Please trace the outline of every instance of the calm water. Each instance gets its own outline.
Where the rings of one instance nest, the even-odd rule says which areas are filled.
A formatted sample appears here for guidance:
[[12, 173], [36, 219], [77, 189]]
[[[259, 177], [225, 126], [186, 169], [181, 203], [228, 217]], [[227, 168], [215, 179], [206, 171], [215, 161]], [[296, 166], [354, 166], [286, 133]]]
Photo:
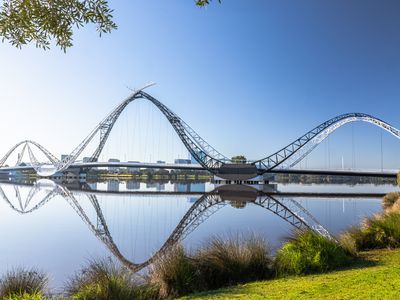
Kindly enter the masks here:
[[[398, 189], [391, 185], [309, 185], [289, 184], [277, 186], [277, 191], [283, 193], [313, 193], [313, 195], [291, 196], [274, 192], [272, 196], [252, 191], [225, 191], [223, 187], [219, 192], [215, 192], [213, 183], [173, 184], [169, 183], [109, 182], [85, 185], [75, 184], [64, 186], [47, 181], [41, 181], [32, 185], [19, 185], [8, 183], [0, 183], [0, 238], [3, 242], [0, 251], [0, 273], [15, 266], [37, 266], [51, 275], [52, 287], [59, 287], [85, 263], [87, 259], [110, 256], [134, 264], [145, 262], [169, 240], [173, 242], [181, 238], [185, 246], [194, 249], [212, 235], [222, 235], [255, 233], [266, 238], [272, 248], [276, 249], [293, 229], [293, 223], [274, 213], [275, 208], [283, 207], [300, 216], [311, 226], [320, 224], [332, 234], [338, 234], [352, 224], [358, 224], [363, 218], [381, 210], [381, 197], [359, 197], [328, 197], [330, 193], [384, 193]], [[314, 193], [325, 193], [321, 197]], [[181, 221], [183, 226], [176, 228]]]

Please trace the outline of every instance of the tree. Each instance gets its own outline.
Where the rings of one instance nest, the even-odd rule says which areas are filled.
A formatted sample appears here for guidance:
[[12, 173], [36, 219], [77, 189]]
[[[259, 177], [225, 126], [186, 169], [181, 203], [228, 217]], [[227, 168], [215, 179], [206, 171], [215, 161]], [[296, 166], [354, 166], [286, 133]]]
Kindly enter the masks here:
[[51, 40], [55, 40], [57, 45], [64, 51], [72, 45], [73, 26], [80, 27], [86, 24], [91, 23], [97, 25], [97, 30], [100, 34], [110, 32], [118, 26], [112, 21], [112, 14], [113, 10], [109, 8], [107, 1], [103, 0], [3, 0], [3, 4], [0, 9], [0, 35], [3, 41], [7, 40], [15, 46], [21, 48], [21, 46], [30, 43], [35, 43], [36, 47], [48, 50]]
[[232, 162], [235, 163], [245, 163], [247, 162], [247, 158], [243, 155], [235, 155], [237, 156], [233, 156], [231, 159]]
[[[6, 39], [13, 45], [19, 48], [28, 43], [34, 43], [38, 48], [49, 49], [51, 41], [55, 40], [56, 44], [65, 52], [67, 48], [72, 46], [73, 26], [78, 28], [90, 23], [95, 24], [100, 35], [103, 33], [108, 33], [117, 28], [117, 26], [113, 21], [112, 10], [109, 6], [107, 0], [3, 0], [3, 4], [0, 8], [0, 33], [3, 43]], [[203, 7], [209, 4], [211, 0], [195, 0], [198, 6]]]
[[[209, 4], [212, 0], [197, 0], [196, 3], [197, 6], [203, 7]], [[219, 3], [221, 3], [221, 0], [218, 0]]]

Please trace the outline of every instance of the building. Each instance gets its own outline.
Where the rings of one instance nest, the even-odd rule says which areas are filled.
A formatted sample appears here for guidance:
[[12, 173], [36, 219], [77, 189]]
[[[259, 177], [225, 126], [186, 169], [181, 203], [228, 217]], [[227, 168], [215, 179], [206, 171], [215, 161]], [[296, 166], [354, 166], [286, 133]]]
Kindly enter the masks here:
[[[140, 170], [140, 168], [136, 167], [129, 167], [127, 168], [129, 172], [134, 173], [139, 172]], [[141, 163], [138, 161], [128, 161], [128, 163], [137, 164]]]
[[66, 160], [70, 157], [70, 155], [62, 154], [61, 157], [61, 161]]
[[114, 192], [118, 192], [119, 190], [119, 181], [117, 180], [111, 180], [107, 182], [107, 191]]
[[91, 158], [89, 157], [84, 157], [82, 161], [84, 162], [82, 163], [85, 163], [90, 162]]
[[182, 192], [182, 193], [186, 192], [190, 192], [190, 184], [186, 183], [175, 183], [174, 186], [174, 191], [177, 192]]
[[[117, 166], [112, 166], [108, 167], [109, 172], [110, 171], [117, 172], [119, 171], [119, 167]], [[112, 158], [108, 160], [108, 162], [113, 163], [118, 163], [121, 161], [118, 159], [112, 159]]]
[[190, 186], [190, 191], [193, 192], [205, 192], [205, 183], [203, 182], [199, 183], [191, 183]]
[[87, 183], [91, 190], [97, 190], [97, 182], [93, 182], [95, 183]]
[[140, 182], [138, 181], [130, 180], [128, 181], [127, 181], [126, 185], [126, 189], [129, 190], [138, 190], [140, 187]]
[[191, 164], [197, 164], [195, 165], [199, 164], [193, 156], [189, 153], [189, 157], [191, 162]]
[[165, 184], [163, 183], [158, 183], [156, 188], [158, 192], [159, 191], [164, 191], [165, 189]]
[[191, 164], [191, 160], [189, 159], [175, 159], [174, 163], [177, 164]]
[[157, 187], [157, 183], [155, 182], [147, 182], [146, 185], [147, 190], [148, 189], [152, 188], [156, 188]]

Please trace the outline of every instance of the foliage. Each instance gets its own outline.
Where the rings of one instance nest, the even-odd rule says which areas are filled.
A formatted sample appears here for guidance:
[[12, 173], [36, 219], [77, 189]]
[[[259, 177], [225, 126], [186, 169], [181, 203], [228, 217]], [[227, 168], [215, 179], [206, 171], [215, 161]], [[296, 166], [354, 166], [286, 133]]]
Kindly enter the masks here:
[[106, 0], [31, 0], [27, 1], [21, 0], [3, 0], [3, 4], [0, 9], [0, 35], [4, 40], [8, 40], [11, 44], [20, 48], [23, 45], [33, 42], [38, 48], [48, 49], [50, 45], [51, 40], [55, 39], [57, 46], [64, 50], [72, 46], [73, 26], [80, 27], [86, 24], [91, 23], [97, 25], [97, 30], [100, 34], [110, 32], [117, 27], [112, 18], [113, 9], [110, 9]]
[[88, 266], [84, 268], [70, 280], [66, 290], [67, 294], [73, 299], [95, 300], [118, 299], [122, 300], [127, 299], [158, 299], [158, 289], [148, 285], [140, 285], [136, 279], [134, 274], [124, 268], [120, 268], [112, 260], [93, 260], [89, 262]]
[[215, 237], [208, 242], [204, 247], [200, 249], [194, 258], [197, 263], [198, 272], [202, 275], [199, 279], [200, 288], [204, 290], [217, 288], [233, 284], [269, 278], [272, 277], [273, 273], [271, 268], [272, 262], [267, 245], [264, 239], [258, 238], [253, 236], [246, 238], [238, 236], [225, 240], [219, 237]]
[[[202, 7], [203, 7], [209, 4], [212, 0], [196, 0], [196, 5]], [[218, 0], [219, 3], [221, 3], [221, 0]]]
[[[38, 48], [49, 49], [51, 41], [55, 40], [56, 44], [65, 52], [67, 48], [72, 47], [73, 35], [73, 27], [82, 27], [87, 24], [94, 24], [100, 35], [103, 33], [109, 33], [117, 28], [112, 15], [113, 11], [109, 6], [107, 0], [4, 0], [0, 8], [0, 35], [3, 41], [7, 40], [13, 45], [19, 48], [29, 43], [34, 43]], [[202, 7], [206, 6], [213, 0], [196, 0], [196, 5]]]
[[16, 293], [18, 294], [8, 295], [10, 296], [3, 298], [6, 300], [45, 300], [50, 299], [45, 297], [40, 293], [35, 293], [31, 294], [27, 293]]
[[397, 183], [400, 187], [400, 170], [397, 174]]
[[355, 246], [357, 250], [362, 250], [382, 248], [396, 248], [400, 247], [400, 212], [396, 211], [391, 211], [366, 219], [362, 227], [355, 227], [347, 231], [346, 234], [353, 239]]
[[256, 237], [244, 238], [237, 237], [229, 239], [225, 241], [217, 237], [208, 240], [207, 244], [189, 256], [180, 245], [167, 255], [155, 262], [150, 274], [152, 282], [160, 286], [160, 294], [164, 297], [174, 297], [187, 294], [196, 291], [213, 289], [232, 284], [268, 278], [273, 274], [271, 267], [272, 264], [265, 241]]
[[391, 208], [399, 199], [400, 197], [400, 192], [392, 192], [385, 195], [382, 200], [382, 207], [385, 209]]
[[33, 269], [26, 269], [20, 268], [9, 271], [4, 275], [0, 281], [0, 299], [1, 299], [10, 295], [19, 295], [28, 294], [39, 295], [44, 292], [48, 282], [48, 278], [47, 275], [40, 271]]
[[233, 156], [231, 159], [233, 163], [245, 163], [247, 162], [247, 158], [243, 155], [235, 155], [237, 156]]
[[353, 257], [357, 257], [359, 253], [358, 247], [353, 235], [357, 235], [360, 229], [358, 226], [354, 226], [352, 227], [351, 227], [343, 233], [341, 235], [339, 239], [339, 242], [342, 248]]
[[354, 261], [347, 270], [343, 270], [317, 275], [287, 277], [278, 279], [251, 283], [223, 289], [212, 292], [207, 292], [184, 298], [188, 299], [279, 299], [351, 299], [400, 299], [400, 268], [398, 267], [400, 263], [400, 250], [376, 250], [361, 254], [362, 260]]
[[188, 257], [184, 249], [181, 245], [177, 245], [166, 255], [158, 258], [153, 265], [150, 274], [151, 281], [160, 287], [160, 295], [164, 297], [184, 295], [194, 292], [197, 280], [196, 268], [193, 260]]
[[320, 235], [311, 230], [305, 231], [297, 232], [294, 237], [290, 238], [288, 242], [283, 245], [282, 248], [278, 250], [275, 260], [275, 265], [277, 273], [281, 275], [294, 275], [307, 274], [319, 272], [325, 272], [348, 264], [351, 259], [349, 253], [336, 242]]

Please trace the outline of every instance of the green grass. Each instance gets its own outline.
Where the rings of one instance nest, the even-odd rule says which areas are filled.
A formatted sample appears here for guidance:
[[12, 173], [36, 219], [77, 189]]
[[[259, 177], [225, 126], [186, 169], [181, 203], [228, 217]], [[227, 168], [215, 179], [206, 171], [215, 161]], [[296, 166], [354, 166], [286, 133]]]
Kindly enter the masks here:
[[366, 260], [353, 263], [348, 269], [317, 275], [299, 276], [295, 276], [246, 284], [183, 298], [184, 299], [292, 299], [400, 299], [400, 250], [388, 250], [377, 250], [361, 253], [360, 256]]
[[4, 300], [50, 300], [50, 298], [48, 298], [44, 297], [41, 293], [35, 293], [31, 294], [27, 293], [16, 293], [18, 294], [9, 295], [9, 296], [4, 298]]

